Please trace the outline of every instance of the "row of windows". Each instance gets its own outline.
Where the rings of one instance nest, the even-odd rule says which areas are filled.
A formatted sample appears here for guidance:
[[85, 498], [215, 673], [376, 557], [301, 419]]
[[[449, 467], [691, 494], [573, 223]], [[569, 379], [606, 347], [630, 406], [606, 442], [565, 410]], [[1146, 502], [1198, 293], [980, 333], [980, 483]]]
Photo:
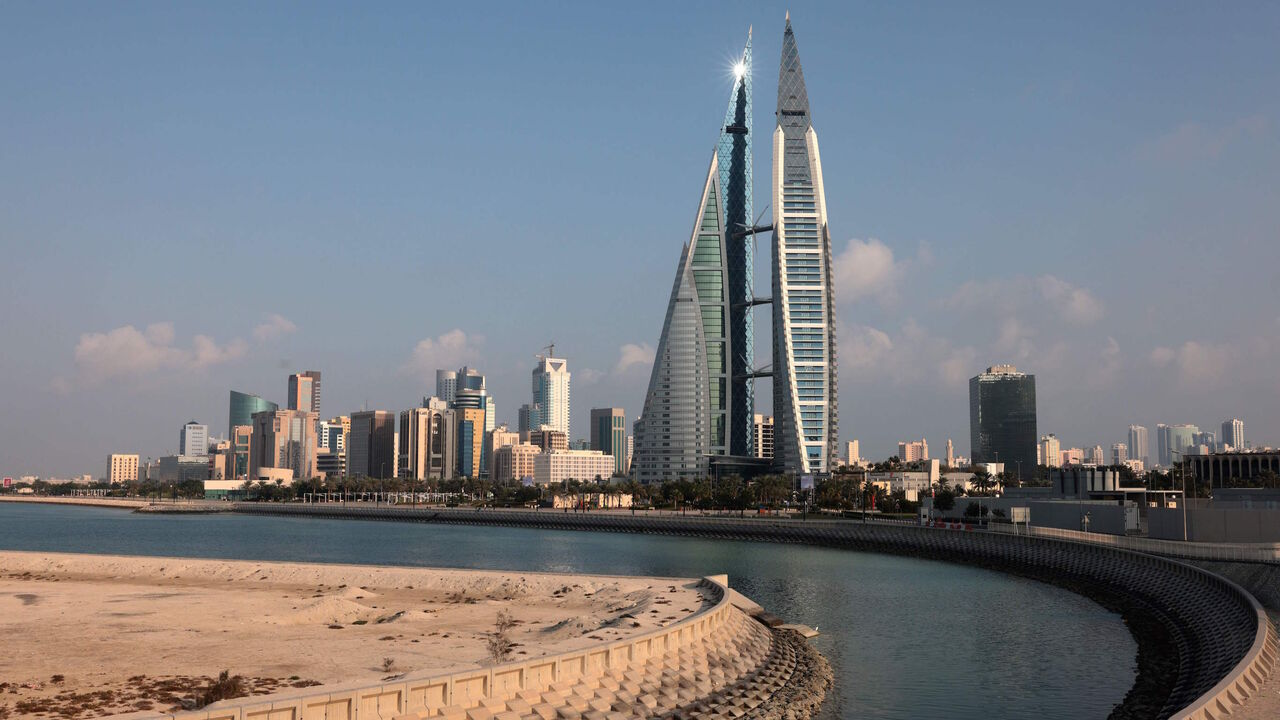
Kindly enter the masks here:
[[704, 333], [708, 338], [719, 337], [723, 337], [725, 333], [723, 306], [717, 305], [707, 305], [701, 307]]
[[718, 235], [708, 235], [704, 234], [699, 236], [693, 259], [693, 263], [712, 263], [719, 266], [721, 260], [721, 255], [720, 244]]
[[723, 302], [723, 285], [720, 271], [709, 270], [705, 271], [694, 270], [694, 276], [699, 298], [703, 302]]

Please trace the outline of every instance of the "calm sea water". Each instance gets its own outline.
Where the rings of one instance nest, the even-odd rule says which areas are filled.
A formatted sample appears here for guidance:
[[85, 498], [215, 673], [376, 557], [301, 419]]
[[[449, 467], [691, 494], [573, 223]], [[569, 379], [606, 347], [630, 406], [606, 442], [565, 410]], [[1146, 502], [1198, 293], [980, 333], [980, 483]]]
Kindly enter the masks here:
[[733, 586], [785, 620], [816, 626], [822, 634], [812, 642], [832, 663], [836, 680], [823, 708], [822, 718], [1035, 718], [1039, 719], [1104, 717], [1123, 697], [1134, 679], [1136, 646], [1119, 617], [1080, 596], [1036, 582], [956, 564], [804, 546], [603, 533], [338, 520], [296, 519], [223, 514], [190, 516], [142, 515], [114, 509], [0, 503], [0, 549], [374, 564], [691, 577], [727, 573]]

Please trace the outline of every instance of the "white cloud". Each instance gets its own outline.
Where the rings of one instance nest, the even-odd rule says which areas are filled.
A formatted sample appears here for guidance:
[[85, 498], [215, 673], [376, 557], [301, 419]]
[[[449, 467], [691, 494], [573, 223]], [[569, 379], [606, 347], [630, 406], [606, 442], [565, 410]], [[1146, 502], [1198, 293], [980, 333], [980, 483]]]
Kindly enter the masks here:
[[1150, 356], [1152, 364], [1159, 368], [1175, 368], [1180, 383], [1189, 387], [1207, 387], [1215, 385], [1226, 377], [1236, 357], [1236, 350], [1230, 345], [1216, 345], [1194, 341], [1187, 341], [1177, 348], [1159, 347], [1154, 348]]
[[851, 302], [867, 296], [893, 297], [896, 284], [903, 272], [903, 264], [895, 261], [893, 250], [877, 239], [872, 238], [865, 241], [850, 239], [844, 250], [836, 254], [832, 260], [832, 272], [836, 297], [843, 302]]
[[[247, 353], [247, 343], [237, 338], [222, 346], [206, 335], [195, 335], [191, 349], [174, 346], [176, 334], [172, 322], [150, 324], [142, 332], [130, 324], [102, 333], [88, 333], [81, 335], [74, 352], [78, 385], [92, 386], [109, 381], [130, 380], [165, 372], [189, 372], [237, 360]], [[53, 383], [54, 390], [67, 389], [71, 383], [63, 378], [56, 378]]]
[[427, 338], [418, 342], [414, 348], [411, 357], [402, 369], [406, 373], [418, 376], [430, 382], [434, 381], [436, 369], [451, 369], [459, 367], [477, 358], [479, 353], [479, 348], [483, 343], [483, 336], [469, 336], [461, 329], [453, 329], [434, 338]]
[[582, 368], [577, 370], [573, 371], [573, 380], [576, 384], [587, 385], [594, 385], [607, 375], [602, 371], [591, 368]]
[[836, 332], [839, 349], [839, 377], [842, 387], [860, 384], [875, 385], [888, 383], [897, 386], [920, 386], [951, 389], [963, 388], [973, 372], [978, 352], [973, 347], [955, 345], [948, 339], [931, 333], [911, 319], [895, 334], [865, 325], [841, 325]]
[[655, 349], [647, 343], [636, 344], [628, 343], [621, 346], [619, 352], [619, 359], [613, 370], [614, 375], [622, 375], [632, 368], [638, 366], [643, 369], [651, 368], [655, 355]]
[[1156, 161], [1182, 163], [1216, 159], [1229, 147], [1238, 142], [1259, 137], [1265, 133], [1269, 124], [1267, 116], [1255, 114], [1218, 126], [1207, 126], [1198, 122], [1185, 122], [1157, 137], [1139, 148], [1139, 154]]
[[254, 338], [260, 342], [265, 342], [296, 331], [296, 324], [278, 314], [270, 314], [266, 321], [256, 326], [253, 331]]
[[1078, 325], [1089, 325], [1101, 319], [1103, 312], [1103, 304], [1086, 289], [1074, 285], [1051, 275], [1044, 275], [1037, 278], [1036, 283], [1041, 296], [1052, 305], [1067, 322]]

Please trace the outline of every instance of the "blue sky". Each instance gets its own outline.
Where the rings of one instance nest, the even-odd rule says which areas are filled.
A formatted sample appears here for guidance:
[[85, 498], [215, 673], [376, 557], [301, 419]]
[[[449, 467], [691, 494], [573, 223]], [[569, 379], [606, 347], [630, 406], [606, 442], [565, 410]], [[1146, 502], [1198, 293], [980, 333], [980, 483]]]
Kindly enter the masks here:
[[[403, 410], [433, 390], [433, 367], [472, 364], [486, 372], [504, 421], [527, 399], [532, 355], [553, 339], [574, 370], [574, 434], [585, 435], [589, 407], [619, 404], [637, 416], [680, 246], [687, 237], [747, 26], [755, 24], [756, 209], [765, 209], [783, 6], [765, 3], [428, 5], [7, 3], [0, 7], [0, 331], [0, 473], [101, 474], [107, 452], [174, 453], [181, 423], [195, 417], [223, 433], [230, 387], [283, 401], [288, 370], [322, 369], [326, 415], [363, 407]], [[821, 146], [836, 262], [840, 346], [841, 436], [862, 439], [865, 454], [883, 458], [912, 436], [968, 451], [967, 378], [991, 363], [1013, 362], [1038, 376], [1040, 428], [1075, 446], [1122, 441], [1128, 423], [1195, 422], [1209, 429], [1236, 415], [1254, 442], [1280, 444], [1280, 270], [1280, 7], [1269, 3], [1063, 4], [795, 4], [791, 8]]]

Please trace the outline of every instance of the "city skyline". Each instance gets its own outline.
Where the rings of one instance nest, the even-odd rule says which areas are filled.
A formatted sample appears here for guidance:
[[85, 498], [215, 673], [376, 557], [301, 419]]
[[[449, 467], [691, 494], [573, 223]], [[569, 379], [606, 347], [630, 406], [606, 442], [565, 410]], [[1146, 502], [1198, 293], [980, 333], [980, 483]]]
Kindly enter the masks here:
[[[99, 472], [108, 453], [169, 454], [174, 428], [189, 418], [220, 430], [231, 388], [287, 405], [280, 379], [301, 366], [325, 371], [325, 416], [371, 407], [401, 411], [432, 392], [434, 369], [478, 365], [510, 426], [528, 385], [528, 355], [554, 336], [574, 369], [574, 438], [586, 437], [589, 408], [619, 406], [638, 416], [663, 307], [636, 301], [671, 281], [670, 239], [688, 232], [688, 178], [705, 169], [705, 118], [717, 116], [740, 31], [705, 7], [684, 14], [677, 26], [651, 12], [586, 9], [549, 18], [525, 15], [545, 36], [499, 24], [486, 39], [479, 21], [455, 10], [403, 10], [398, 33], [377, 17], [356, 23], [345, 46], [321, 23], [301, 22], [297, 36], [336, 50], [315, 58], [328, 73], [285, 63], [257, 41], [228, 31], [202, 44], [198, 9], [142, 8], [134, 26], [109, 21], [107, 39], [89, 41], [104, 24], [89, 7], [72, 24], [57, 23], [48, 7], [5, 10], [3, 57], [37, 69], [38, 87], [7, 76], [0, 87], [19, 109], [0, 126], [20, 149], [0, 177], [14, 203], [0, 210], [0, 237], [9, 265], [0, 330], [13, 348], [0, 367], [0, 392], [10, 405], [0, 422], [0, 470], [12, 475]], [[1011, 9], [1000, 18], [939, 8], [922, 19], [894, 9], [800, 9], [809, 85], [821, 123], [828, 202], [837, 220], [833, 245], [842, 404], [839, 441], [859, 438], [866, 456], [884, 456], [902, 437], [966, 438], [965, 379], [990, 364], [1015, 363], [1038, 377], [1039, 426], [1085, 446], [1123, 440], [1129, 424], [1194, 423], [1213, 432], [1225, 418], [1242, 417], [1253, 444], [1275, 444], [1280, 389], [1264, 370], [1280, 351], [1280, 319], [1266, 269], [1275, 265], [1277, 212], [1257, 190], [1277, 184], [1276, 102], [1267, 92], [1276, 9], [1236, 7], [1229, 13], [1147, 7], [1094, 9], [1090, 27], [1071, 10]], [[445, 180], [457, 175], [470, 188], [502, 176], [427, 140], [443, 126], [415, 94], [469, 108], [458, 146], [506, 156], [525, 187], [486, 186], [510, 201], [486, 217]], [[590, 95], [596, 101], [559, 129], [529, 113], [517, 147], [508, 143], [491, 101], [476, 91], [524, 62], [529, 86], [511, 91], [530, 108], [547, 109]], [[448, 22], [467, 51], [462, 81], [419, 75], [455, 43], [422, 48], [409, 37], [428, 22]], [[1234, 273], [1240, 318], [1221, 318], [1197, 286], [1172, 282], [1192, 259], [1205, 276]], [[521, 227], [520, 241], [498, 241], [487, 280], [447, 269], [473, 260], [467, 238], [505, 228]], [[664, 54], [646, 67], [606, 49], [624, 36], [663, 39]], [[294, 260], [298, 276], [335, 280], [308, 292], [249, 292], [282, 281]], [[531, 275], [555, 279], [540, 300], [561, 313], [521, 314]], [[571, 34], [595, 60], [589, 69], [565, 65], [554, 50]], [[397, 288], [426, 272], [435, 315]], [[778, 8], [742, 7], [736, 16], [760, 29], [781, 22]], [[1010, 32], [1029, 42], [980, 54], [957, 51]], [[181, 70], [198, 72], [200, 97], [174, 90]], [[569, 189], [601, 207], [566, 218]], [[755, 52], [777, 57], [777, 33], [757, 33]], [[81, 432], [65, 411], [69, 397], [95, 423]], [[328, 93], [360, 101], [324, 120]], [[233, 106], [264, 103], [263, 112], [239, 115], [220, 110], [219, 97]], [[282, 12], [212, 21], [286, 23]], [[268, 58], [260, 78], [254, 65], [221, 62], [230, 57]], [[757, 72], [755, 91], [773, 95], [771, 72]], [[760, 386], [754, 411], [771, 415], [768, 390]], [[1069, 48], [1039, 26], [1071, 29]], [[539, 138], [563, 142], [549, 163]], [[87, 67], [98, 92], [75, 82]], [[607, 190], [576, 190], [585, 175]], [[363, 65], [352, 60], [370, 47], [382, 48]], [[388, 78], [358, 91], [370, 72]], [[389, 291], [350, 293], [364, 282]], [[606, 82], [626, 72], [625, 89]]]

